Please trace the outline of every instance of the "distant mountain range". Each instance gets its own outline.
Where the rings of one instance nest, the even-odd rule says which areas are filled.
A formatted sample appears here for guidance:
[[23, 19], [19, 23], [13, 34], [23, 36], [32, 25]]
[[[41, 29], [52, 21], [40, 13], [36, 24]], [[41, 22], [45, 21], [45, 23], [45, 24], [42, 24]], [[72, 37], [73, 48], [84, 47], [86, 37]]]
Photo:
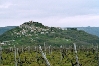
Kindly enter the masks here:
[[79, 30], [83, 30], [88, 33], [94, 35], [98, 36], [99, 38], [99, 27], [65, 27], [65, 29], [68, 28], [77, 28]]
[[95, 35], [99, 37], [99, 27], [77, 27], [78, 30], [83, 30], [88, 33]]
[[0, 35], [7, 31], [16, 27], [17, 26], [9, 26], [5, 27], [0, 27]]

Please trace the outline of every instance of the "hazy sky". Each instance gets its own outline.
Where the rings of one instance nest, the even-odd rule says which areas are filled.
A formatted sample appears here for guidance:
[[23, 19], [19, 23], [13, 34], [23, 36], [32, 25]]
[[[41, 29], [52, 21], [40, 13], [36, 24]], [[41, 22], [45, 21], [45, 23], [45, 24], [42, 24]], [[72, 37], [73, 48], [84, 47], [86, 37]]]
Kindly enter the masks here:
[[0, 0], [0, 27], [5, 26], [9, 26], [18, 25], [18, 26], [25, 22], [32, 20], [38, 22], [39, 22], [47, 26], [53, 26], [57, 27], [55, 26], [62, 27], [72, 27], [79, 26], [83, 27], [90, 26], [94, 26], [99, 27], [99, 0]]

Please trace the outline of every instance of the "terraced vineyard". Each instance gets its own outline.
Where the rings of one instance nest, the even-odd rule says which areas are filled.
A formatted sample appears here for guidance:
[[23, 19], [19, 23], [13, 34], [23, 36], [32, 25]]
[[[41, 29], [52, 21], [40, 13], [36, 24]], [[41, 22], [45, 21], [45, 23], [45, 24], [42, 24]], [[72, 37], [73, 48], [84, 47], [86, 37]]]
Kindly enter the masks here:
[[[33, 46], [31, 46], [25, 47], [15, 48], [17, 47], [11, 48], [12, 47], [5, 49], [2, 50], [1, 64], [0, 66], [49, 66], [46, 63], [45, 59], [43, 57], [41, 52], [39, 48], [39, 46], [35, 46], [31, 47]], [[74, 56], [76, 56], [73, 46], [69, 47], [69, 48], [64, 46], [60, 47], [56, 47], [46, 46], [47, 47], [42, 46], [42, 50], [43, 52], [50, 64], [50, 66], [77, 66], [76, 57]], [[95, 49], [95, 46], [93, 50], [93, 48], [87, 48], [89, 47], [85, 48], [79, 47], [77, 49], [77, 53], [79, 64], [79, 66], [98, 66], [98, 51], [97, 53], [98, 48]]]

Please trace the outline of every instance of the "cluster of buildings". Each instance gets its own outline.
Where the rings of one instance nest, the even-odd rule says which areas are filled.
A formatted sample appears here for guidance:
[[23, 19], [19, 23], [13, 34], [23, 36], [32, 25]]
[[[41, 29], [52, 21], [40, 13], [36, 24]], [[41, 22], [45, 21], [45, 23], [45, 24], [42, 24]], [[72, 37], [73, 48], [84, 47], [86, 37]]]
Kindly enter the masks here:
[[[55, 31], [50, 29], [52, 27], [45, 26], [40, 23], [32, 21], [28, 21], [30, 22], [27, 22], [19, 26], [20, 31], [19, 29], [19, 31], [14, 30], [11, 35], [14, 36], [12, 35], [16, 35], [16, 39], [18, 37], [22, 37], [23, 35], [26, 36], [33, 36], [33, 34], [37, 36], [39, 34], [37, 33], [42, 34], [55, 33]], [[63, 29], [59, 27], [55, 27], [58, 29], [67, 30], [77, 30], [77, 28], [69, 28]], [[9, 43], [11, 41], [5, 41], [1, 43], [0, 44], [3, 45]], [[45, 28], [43, 28], [39, 27], [42, 26]], [[40, 25], [40, 26], [36, 26], [36, 25]], [[14, 41], [14, 40], [13, 39], [13, 41]]]

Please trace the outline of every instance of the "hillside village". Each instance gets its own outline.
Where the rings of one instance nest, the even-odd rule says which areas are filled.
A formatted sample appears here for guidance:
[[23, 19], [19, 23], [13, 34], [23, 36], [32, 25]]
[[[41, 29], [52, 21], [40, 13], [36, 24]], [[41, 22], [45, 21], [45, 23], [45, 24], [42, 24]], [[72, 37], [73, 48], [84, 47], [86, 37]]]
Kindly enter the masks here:
[[[36, 32], [40, 32], [41, 34], [48, 33], [47, 31], [49, 31], [49, 28], [48, 27], [42, 28], [38, 26], [34, 26], [39, 23], [37, 22], [28, 22], [30, 23], [25, 23], [19, 26], [19, 27], [23, 29], [23, 30], [19, 32], [23, 35], [27, 33], [29, 30], [31, 34], [32, 33], [35, 33], [36, 35]], [[39, 22], [40, 26], [44, 26], [40, 23]]]
[[[28, 37], [33, 35], [31, 34], [35, 34], [34, 35], [38, 36], [38, 33], [41, 34], [56, 33], [55, 32], [54, 30], [51, 30], [51, 27], [45, 26], [40, 23], [31, 21], [27, 22], [26, 22], [21, 25], [17, 27], [17, 28], [21, 29], [17, 32], [15, 29], [12, 33], [11, 31], [11, 36], [17, 35], [16, 36], [16, 38], [24, 36]], [[0, 44], [5, 45], [6, 45], [6, 44], [11, 42], [16, 40], [10, 40], [8, 41], [4, 41]], [[56, 27], [56, 29], [62, 29], [60, 27]], [[36, 37], [36, 38], [37, 38], [38, 37]], [[32, 40], [33, 40], [33, 39], [32, 38]], [[9, 43], [9, 45], [10, 45], [10, 44]]]
[[[1, 43], [0, 44], [4, 46], [8, 45], [12, 46], [10, 45], [17, 44], [21, 44], [28, 43], [26, 44], [30, 43], [29, 44], [35, 43], [33, 44], [41, 44], [39, 43], [43, 44], [45, 42], [49, 44], [53, 44], [53, 45], [55, 44], [60, 45], [61, 43], [63, 44], [67, 44], [65, 43], [70, 44], [71, 44], [76, 41], [77, 43], [81, 43], [81, 44], [85, 43], [86, 45], [90, 43], [91, 43], [91, 42], [96, 44], [98, 41], [98, 37], [92, 35], [80, 30], [77, 30], [77, 28], [69, 28], [65, 29], [67, 28], [64, 29], [59, 27], [50, 27], [42, 25], [42, 23], [31, 21], [27, 22], [26, 22], [19, 26], [6, 32], [2, 35], [0, 37], [1, 37], [0, 40]], [[95, 39], [90, 39], [90, 38], [94, 38]], [[83, 37], [85, 38], [82, 38]]]

